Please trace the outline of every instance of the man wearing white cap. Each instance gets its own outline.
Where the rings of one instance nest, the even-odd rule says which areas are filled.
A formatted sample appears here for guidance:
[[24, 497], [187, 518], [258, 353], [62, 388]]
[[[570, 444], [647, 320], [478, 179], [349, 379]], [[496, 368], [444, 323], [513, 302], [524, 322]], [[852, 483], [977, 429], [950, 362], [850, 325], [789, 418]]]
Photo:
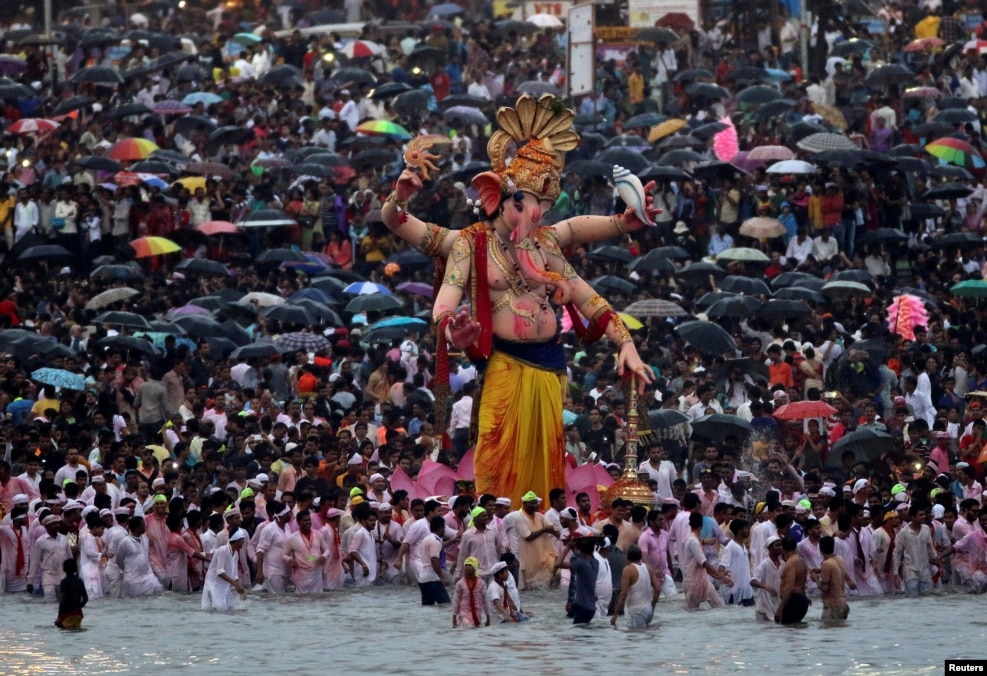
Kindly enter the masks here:
[[379, 580], [388, 584], [397, 584], [402, 572], [394, 566], [404, 535], [404, 529], [393, 518], [393, 506], [388, 502], [378, 502], [377, 507], [377, 522], [371, 532], [376, 547], [379, 570]]
[[202, 610], [214, 609], [223, 612], [231, 612], [235, 607], [237, 593], [243, 598], [246, 592], [238, 577], [239, 563], [239, 554], [246, 540], [246, 531], [238, 528], [230, 537], [228, 543], [217, 548], [214, 552], [207, 572], [202, 595]]
[[[35, 541], [31, 552], [28, 579], [33, 582], [40, 572], [42, 589], [45, 601], [56, 602], [58, 589], [64, 574], [62, 566], [65, 560], [73, 557], [67, 538], [59, 532], [59, 527], [62, 523], [61, 517], [51, 514], [42, 520], [42, 525], [47, 533]], [[33, 584], [29, 583], [27, 587], [28, 592], [33, 592]]]
[[0, 523], [0, 573], [3, 579], [3, 589], [7, 592], [21, 592], [26, 591], [30, 566], [30, 553], [31, 547], [28, 536], [28, 504], [29, 500], [27, 494], [19, 494], [14, 496], [12, 500], [13, 506], [9, 523]]
[[112, 598], [122, 598], [122, 572], [117, 564], [115, 554], [124, 538], [128, 537], [129, 533], [128, 529], [131, 512], [129, 507], [116, 507], [113, 513], [115, 524], [105, 532], [103, 537], [104, 555], [107, 559], [107, 563], [104, 569], [103, 580], [104, 596]]
[[145, 533], [146, 529], [144, 518], [135, 516], [130, 519], [128, 536], [122, 539], [118, 546], [116, 554], [116, 561], [123, 574], [122, 579], [122, 594], [123, 598], [129, 598], [159, 594], [163, 591], [162, 585], [151, 566], [149, 558], [149, 544]]
[[383, 503], [391, 503], [391, 495], [386, 489], [387, 481], [383, 474], [379, 473], [375, 473], [370, 476], [368, 481], [370, 489], [369, 488], [368, 500], [372, 502]]
[[286, 540], [288, 536], [285, 526], [293, 517], [291, 508], [279, 502], [274, 502], [270, 504], [274, 512], [271, 522], [262, 530], [256, 548], [256, 582], [263, 585], [267, 592], [280, 594], [285, 592], [287, 588], [287, 583], [290, 578], [290, 572], [282, 557]]
[[765, 545], [768, 555], [761, 560], [754, 571], [751, 581], [751, 587], [756, 590], [755, 595], [756, 620], [769, 622], [773, 621], [778, 607], [781, 582], [782, 556], [782, 545], [780, 536], [774, 535], [766, 540]]

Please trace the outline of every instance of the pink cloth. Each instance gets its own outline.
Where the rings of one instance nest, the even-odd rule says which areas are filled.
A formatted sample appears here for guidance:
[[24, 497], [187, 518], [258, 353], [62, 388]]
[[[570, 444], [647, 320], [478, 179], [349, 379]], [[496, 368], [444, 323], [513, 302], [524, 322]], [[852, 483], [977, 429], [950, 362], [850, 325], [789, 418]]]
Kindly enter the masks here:
[[189, 583], [188, 569], [189, 557], [196, 551], [185, 539], [181, 533], [169, 532], [166, 542], [166, 575], [171, 584], [171, 591], [178, 593], [189, 593], [191, 589]]
[[489, 615], [490, 609], [484, 581], [476, 577], [476, 584], [471, 591], [465, 577], [457, 582], [454, 593], [453, 606], [453, 615], [459, 619], [460, 626], [470, 628], [482, 626], [485, 616]]
[[152, 569], [159, 580], [167, 579], [167, 556], [169, 531], [167, 527], [165, 517], [158, 517], [152, 513], [145, 516], [146, 531], [149, 547], [148, 557]]

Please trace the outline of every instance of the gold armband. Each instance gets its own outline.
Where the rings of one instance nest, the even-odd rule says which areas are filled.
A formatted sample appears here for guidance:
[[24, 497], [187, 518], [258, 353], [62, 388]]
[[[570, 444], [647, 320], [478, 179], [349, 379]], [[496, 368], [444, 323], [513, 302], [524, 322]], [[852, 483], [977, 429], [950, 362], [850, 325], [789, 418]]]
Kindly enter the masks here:
[[611, 325], [617, 333], [619, 340], [613, 341], [620, 346], [628, 342], [633, 342], [633, 339], [630, 334], [623, 321], [615, 311], [610, 318]]
[[564, 280], [568, 281], [576, 277], [576, 272], [572, 266], [565, 260], [563, 264], [563, 269], [561, 275]]
[[595, 322], [605, 313], [611, 309], [610, 305], [601, 295], [597, 294], [587, 301], [587, 313], [585, 313], [591, 323]]
[[420, 248], [425, 255], [434, 258], [439, 257], [448, 230], [433, 223], [425, 223], [426, 229], [421, 241]]
[[443, 284], [452, 286], [460, 289], [464, 289], [466, 285], [466, 277], [457, 266], [452, 266], [447, 269], [445, 276], [443, 280]]

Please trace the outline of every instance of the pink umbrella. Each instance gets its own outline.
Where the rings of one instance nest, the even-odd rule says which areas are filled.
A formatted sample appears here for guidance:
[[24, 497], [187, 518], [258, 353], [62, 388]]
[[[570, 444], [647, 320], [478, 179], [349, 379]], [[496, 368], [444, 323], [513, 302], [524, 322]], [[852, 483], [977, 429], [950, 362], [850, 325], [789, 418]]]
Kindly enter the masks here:
[[732, 121], [728, 116], [720, 120], [720, 123], [728, 125], [726, 129], [714, 135], [713, 142], [713, 146], [714, 152], [719, 159], [726, 162], [730, 162], [739, 153], [739, 143], [736, 129]]
[[197, 226], [198, 230], [208, 236], [227, 234], [237, 234], [241, 233], [240, 228], [231, 222], [223, 221], [206, 221]]
[[426, 462], [419, 472], [417, 481], [418, 485], [418, 490], [426, 496], [437, 495], [450, 496], [454, 494], [457, 477], [457, 473], [448, 466], [435, 462]]
[[405, 490], [411, 498], [418, 498], [417, 491], [417, 485], [399, 465], [394, 470], [390, 478], [390, 486], [392, 491]]
[[756, 169], [762, 168], [766, 165], [763, 161], [751, 159], [748, 151], [739, 151], [731, 162], [731, 164], [748, 173], [753, 173]]
[[576, 505], [575, 496], [581, 492], [586, 492], [590, 498], [592, 511], [597, 511], [600, 506], [600, 493], [597, 486], [608, 487], [613, 484], [613, 478], [608, 474], [603, 466], [596, 464], [586, 464], [574, 469], [567, 469], [566, 474], [567, 502], [571, 505]]

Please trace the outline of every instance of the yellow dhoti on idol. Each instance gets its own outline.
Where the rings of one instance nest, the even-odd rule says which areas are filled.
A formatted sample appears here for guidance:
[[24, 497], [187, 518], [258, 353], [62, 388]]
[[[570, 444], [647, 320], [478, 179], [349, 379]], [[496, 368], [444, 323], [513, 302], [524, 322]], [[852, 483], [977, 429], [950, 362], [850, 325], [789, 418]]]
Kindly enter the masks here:
[[[489, 493], [499, 497], [510, 497], [513, 505], [519, 505], [523, 494], [530, 490], [541, 496], [547, 496], [552, 488], [565, 486], [564, 437], [561, 412], [566, 381], [564, 369], [560, 372], [551, 366], [532, 362], [509, 355], [498, 342], [486, 366], [478, 418], [478, 434], [474, 465], [478, 494]], [[514, 344], [532, 357], [535, 352], [555, 348], [540, 344]]]

